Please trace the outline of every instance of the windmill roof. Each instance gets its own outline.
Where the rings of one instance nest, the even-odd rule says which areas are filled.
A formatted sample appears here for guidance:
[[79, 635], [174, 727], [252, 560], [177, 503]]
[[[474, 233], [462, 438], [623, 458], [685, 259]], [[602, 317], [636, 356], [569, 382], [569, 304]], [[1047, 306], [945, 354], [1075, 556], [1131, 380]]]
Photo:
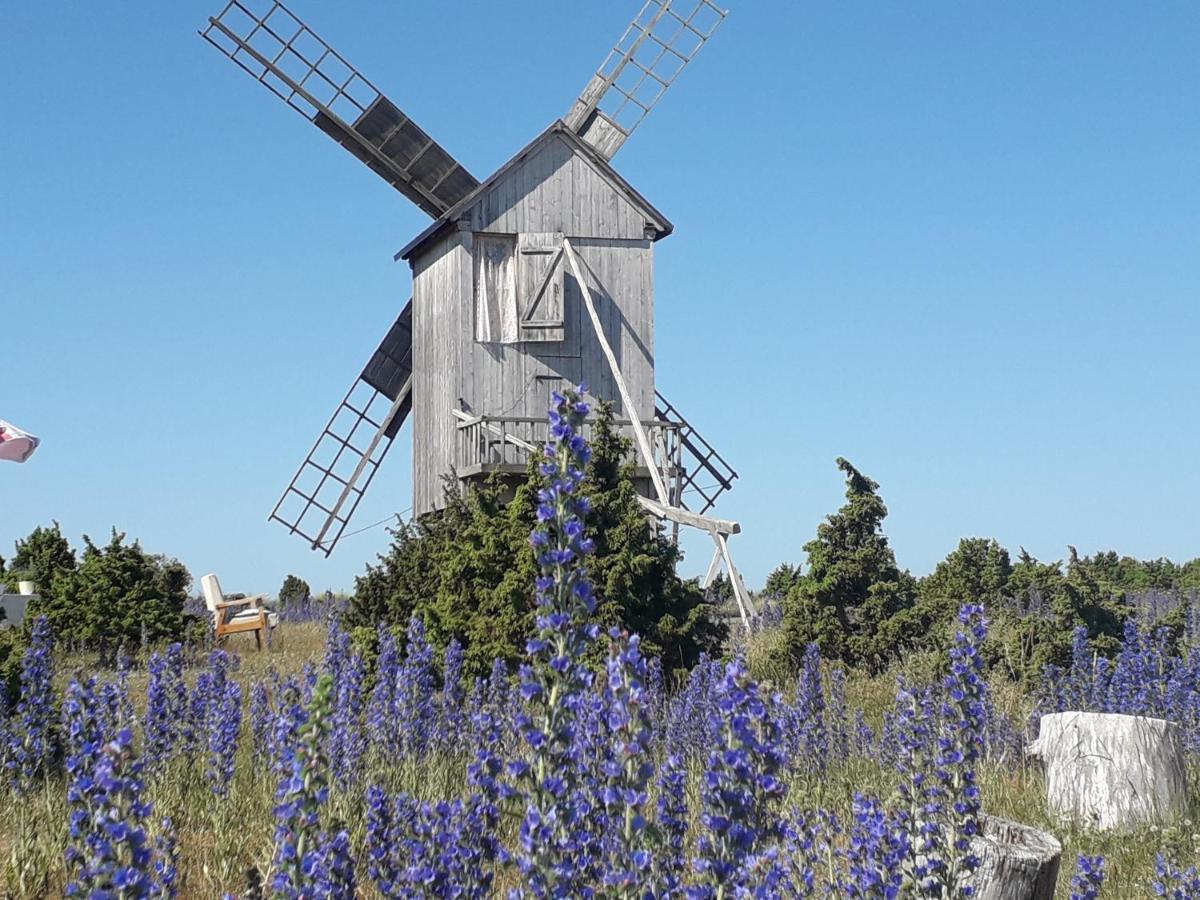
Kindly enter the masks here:
[[673, 232], [673, 224], [622, 177], [603, 156], [583, 140], [560, 119], [556, 121], [461, 200], [443, 214], [395, 254], [395, 260], [409, 259], [424, 245], [450, 226], [466, 210], [472, 207], [498, 182], [522, 163], [549, 140], [557, 136], [563, 139], [591, 163], [599, 174], [617, 191], [623, 195], [645, 215], [647, 221], [655, 230], [655, 241]]

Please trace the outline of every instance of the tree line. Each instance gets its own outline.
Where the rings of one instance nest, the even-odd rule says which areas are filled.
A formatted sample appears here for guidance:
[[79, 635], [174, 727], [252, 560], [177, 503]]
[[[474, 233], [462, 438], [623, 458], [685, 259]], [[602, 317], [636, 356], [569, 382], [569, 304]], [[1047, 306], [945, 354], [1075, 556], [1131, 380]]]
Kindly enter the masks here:
[[782, 605], [783, 637], [774, 651], [779, 662], [797, 667], [808, 644], [816, 643], [824, 656], [876, 672], [915, 650], [943, 651], [953, 636], [952, 622], [962, 603], [986, 604], [992, 624], [985, 652], [990, 662], [1017, 680], [1039, 676], [1047, 663], [1064, 664], [1070, 657], [1072, 628], [1086, 625], [1094, 651], [1109, 654], [1118, 648], [1125, 621], [1139, 612], [1138, 598], [1153, 597], [1157, 602], [1150, 612], [1158, 625], [1184, 634], [1190, 612], [1200, 601], [1200, 558], [1180, 565], [1165, 559], [1141, 561], [1109, 551], [1081, 557], [1072, 546], [1066, 561], [1041, 562], [1021, 548], [1016, 559], [993, 538], [966, 538], [928, 575], [919, 579], [899, 566], [882, 526], [887, 513], [878, 484], [840, 457], [836, 464], [846, 477], [845, 504], [818, 526], [816, 536], [803, 546], [808, 566], [784, 564], [769, 575], [764, 592]]

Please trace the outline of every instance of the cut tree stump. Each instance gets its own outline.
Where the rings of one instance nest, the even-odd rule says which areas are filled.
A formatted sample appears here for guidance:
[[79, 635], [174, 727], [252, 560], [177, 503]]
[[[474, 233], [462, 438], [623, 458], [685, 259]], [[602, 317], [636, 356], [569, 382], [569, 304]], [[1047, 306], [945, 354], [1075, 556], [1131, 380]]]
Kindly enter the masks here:
[[1151, 823], [1166, 823], [1182, 815], [1188, 802], [1183, 739], [1178, 724], [1162, 719], [1107, 713], [1064, 712], [1041, 716], [1038, 738], [1030, 746], [1027, 753], [1041, 759], [1046, 770], [1048, 808], [1052, 814], [1098, 830], [1124, 830]]
[[1061, 844], [1053, 835], [1032, 827], [991, 816], [981, 816], [981, 835], [971, 841], [971, 850], [980, 860], [980, 865], [968, 882], [974, 886], [973, 900], [1054, 900], [1061, 857]]

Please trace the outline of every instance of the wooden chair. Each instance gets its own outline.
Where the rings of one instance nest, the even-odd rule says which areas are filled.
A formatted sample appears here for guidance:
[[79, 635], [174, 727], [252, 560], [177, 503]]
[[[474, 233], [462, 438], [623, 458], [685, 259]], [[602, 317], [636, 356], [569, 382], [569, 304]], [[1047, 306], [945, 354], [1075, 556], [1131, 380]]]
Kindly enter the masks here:
[[[265, 595], [257, 595], [250, 597], [243, 595], [223, 595], [216, 574], [208, 574], [201, 577], [201, 583], [206, 605], [214, 617], [215, 639], [219, 642], [230, 634], [253, 631], [258, 649], [262, 649], [262, 638], [268, 628], [275, 628], [278, 623], [278, 615], [264, 608]], [[229, 612], [239, 607], [247, 607], [239, 612]]]

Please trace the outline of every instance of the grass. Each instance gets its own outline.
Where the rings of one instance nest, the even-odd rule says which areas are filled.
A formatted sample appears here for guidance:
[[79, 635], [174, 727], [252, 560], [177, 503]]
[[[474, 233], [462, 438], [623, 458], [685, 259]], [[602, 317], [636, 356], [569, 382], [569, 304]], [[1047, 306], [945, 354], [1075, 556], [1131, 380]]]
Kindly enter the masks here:
[[[234, 780], [227, 800], [214, 800], [200, 763], [178, 760], [159, 778], [147, 785], [147, 797], [155, 804], [155, 816], [170, 816], [179, 835], [181, 896], [207, 898], [245, 891], [247, 870], [266, 871], [271, 859], [274, 825], [274, 777], [252, 759], [245, 721]], [[1183, 859], [1194, 859], [1200, 843], [1200, 807], [1193, 807], [1189, 818], [1169, 829], [1146, 828], [1128, 835], [1099, 834], [1060, 825], [1049, 818], [1044, 808], [1045, 784], [1037, 768], [1022, 764], [1010, 769], [988, 764], [979, 773], [985, 812], [1050, 831], [1064, 843], [1058, 895], [1066, 899], [1077, 853], [1103, 854], [1107, 859], [1104, 898], [1144, 898], [1150, 895], [1155, 853], [1169, 846], [1184, 851]], [[0, 870], [5, 898], [61, 896], [64, 889], [63, 850], [66, 839], [67, 808], [62, 781], [54, 780], [22, 801], [7, 793], [0, 799]], [[856, 791], [887, 797], [895, 787], [893, 773], [872, 761], [853, 757], [818, 778], [792, 778], [788, 802], [803, 807], [825, 807], [845, 816]], [[300, 671], [307, 663], [319, 664], [324, 651], [324, 626], [316, 624], [290, 623], [280, 628], [275, 645], [259, 654], [248, 637], [236, 635], [227, 646], [241, 658], [237, 677], [245, 687], [274, 669], [285, 675]], [[422, 799], [446, 798], [464, 790], [464, 759], [435, 758], [421, 765], [372, 760], [372, 777], [392, 790], [405, 790]], [[892, 698], [893, 677], [852, 676], [847, 683], [847, 703], [862, 710], [875, 726]], [[363, 839], [364, 813], [358, 798], [332, 794], [333, 814], [348, 824], [357, 847]], [[993, 693], [1002, 711], [1024, 715], [1030, 701], [1010, 685], [996, 684]], [[75, 669], [93, 667], [92, 657], [75, 656], [57, 661], [61, 689]], [[143, 668], [131, 675], [130, 694], [144, 704], [147, 679]], [[362, 896], [374, 897], [362, 868]]]

